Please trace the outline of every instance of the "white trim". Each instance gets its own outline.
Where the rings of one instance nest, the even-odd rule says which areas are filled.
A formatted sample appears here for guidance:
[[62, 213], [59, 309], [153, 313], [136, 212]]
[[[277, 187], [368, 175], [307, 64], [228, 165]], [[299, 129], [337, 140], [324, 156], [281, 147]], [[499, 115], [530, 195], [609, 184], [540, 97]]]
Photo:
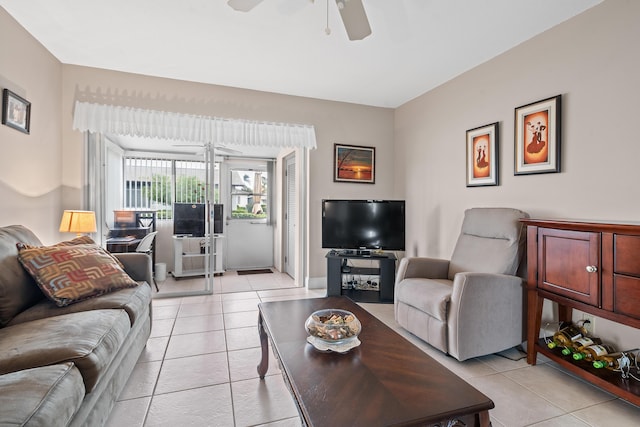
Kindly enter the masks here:
[[327, 289], [327, 277], [309, 277], [307, 280], [307, 289], [311, 290], [312, 289]]

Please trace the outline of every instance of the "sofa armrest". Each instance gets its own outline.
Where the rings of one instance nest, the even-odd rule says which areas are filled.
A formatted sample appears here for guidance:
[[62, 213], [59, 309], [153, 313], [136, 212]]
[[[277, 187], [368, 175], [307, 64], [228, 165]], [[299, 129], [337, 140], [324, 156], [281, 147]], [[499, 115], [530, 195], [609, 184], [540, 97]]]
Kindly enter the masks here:
[[454, 278], [451, 300], [448, 314], [448, 329], [449, 353], [461, 361], [475, 356], [493, 353], [507, 349], [522, 343], [523, 339], [523, 307], [524, 292], [523, 281], [520, 277], [498, 274], [465, 272], [456, 274]]
[[405, 257], [400, 262], [396, 276], [396, 283], [398, 283], [404, 279], [409, 278], [419, 278], [442, 279], [446, 279], [448, 274], [449, 262], [448, 260], [423, 257]]
[[151, 287], [153, 284], [152, 259], [150, 255], [143, 253], [137, 253], [134, 252], [130, 253], [112, 253], [123, 264], [125, 272], [134, 280], [139, 281], [146, 281]]

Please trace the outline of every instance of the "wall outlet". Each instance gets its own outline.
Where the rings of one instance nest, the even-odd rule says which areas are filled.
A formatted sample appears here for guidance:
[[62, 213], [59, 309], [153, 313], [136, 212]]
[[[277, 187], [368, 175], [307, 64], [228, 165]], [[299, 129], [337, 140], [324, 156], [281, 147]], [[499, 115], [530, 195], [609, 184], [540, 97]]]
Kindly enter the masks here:
[[583, 326], [587, 331], [589, 335], [594, 336], [595, 332], [595, 319], [593, 315], [587, 313], [583, 313], [582, 318], [583, 322]]

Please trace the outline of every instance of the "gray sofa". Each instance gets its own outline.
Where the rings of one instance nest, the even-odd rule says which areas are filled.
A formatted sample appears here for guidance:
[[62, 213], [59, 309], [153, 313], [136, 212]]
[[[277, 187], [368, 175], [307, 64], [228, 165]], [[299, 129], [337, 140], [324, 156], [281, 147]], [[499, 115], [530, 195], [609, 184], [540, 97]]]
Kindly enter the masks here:
[[58, 306], [44, 296], [32, 278], [19, 263], [16, 242], [40, 247], [41, 242], [31, 231], [22, 226], [0, 227], [0, 426], [100, 426], [105, 423], [117, 397], [126, 383], [134, 366], [146, 344], [151, 328], [151, 260], [148, 255], [138, 253], [116, 254], [127, 274], [139, 284], [135, 287], [123, 289], [62, 307]]
[[395, 292], [395, 319], [405, 329], [442, 351], [451, 355], [460, 361], [505, 350], [523, 343], [523, 309], [524, 291], [523, 280], [516, 275], [524, 252], [525, 234], [520, 219], [528, 217], [526, 213], [516, 209], [504, 208], [473, 208], [466, 211], [461, 230], [451, 260], [418, 257], [401, 259], [396, 277]]

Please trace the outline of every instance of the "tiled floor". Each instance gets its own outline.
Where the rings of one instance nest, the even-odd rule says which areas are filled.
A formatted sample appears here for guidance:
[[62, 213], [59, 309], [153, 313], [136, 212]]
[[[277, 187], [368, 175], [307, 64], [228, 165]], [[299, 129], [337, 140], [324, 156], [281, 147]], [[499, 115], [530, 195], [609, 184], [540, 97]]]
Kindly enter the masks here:
[[[287, 277], [275, 273], [263, 275], [223, 277], [218, 279], [214, 295], [153, 300], [154, 320], [151, 337], [109, 420], [108, 426], [246, 426], [265, 425], [281, 427], [300, 426], [300, 421], [292, 399], [277, 368], [271, 365], [264, 381], [259, 380], [256, 369], [260, 354], [257, 326], [257, 302], [324, 296], [324, 291], [309, 291], [298, 288], [283, 288]], [[486, 356], [461, 363], [441, 353], [400, 329], [393, 320], [393, 304], [362, 304], [365, 308], [492, 399], [497, 407], [490, 411], [493, 427], [538, 426], [576, 426], [619, 427], [640, 425], [640, 409], [570, 375], [548, 360], [531, 367], [523, 360], [514, 361], [497, 355]]]
[[[228, 271], [222, 276], [216, 276], [214, 279], [213, 288], [214, 294], [225, 293], [234, 293], [248, 291], [255, 291], [279, 289], [285, 289], [295, 286], [292, 278], [286, 274], [281, 273], [272, 268], [273, 273], [265, 274], [259, 274], [239, 275], [234, 271]], [[169, 272], [166, 279], [158, 283], [160, 293], [156, 294], [161, 297], [169, 293], [197, 291], [202, 291], [205, 286], [204, 277], [174, 279]]]

